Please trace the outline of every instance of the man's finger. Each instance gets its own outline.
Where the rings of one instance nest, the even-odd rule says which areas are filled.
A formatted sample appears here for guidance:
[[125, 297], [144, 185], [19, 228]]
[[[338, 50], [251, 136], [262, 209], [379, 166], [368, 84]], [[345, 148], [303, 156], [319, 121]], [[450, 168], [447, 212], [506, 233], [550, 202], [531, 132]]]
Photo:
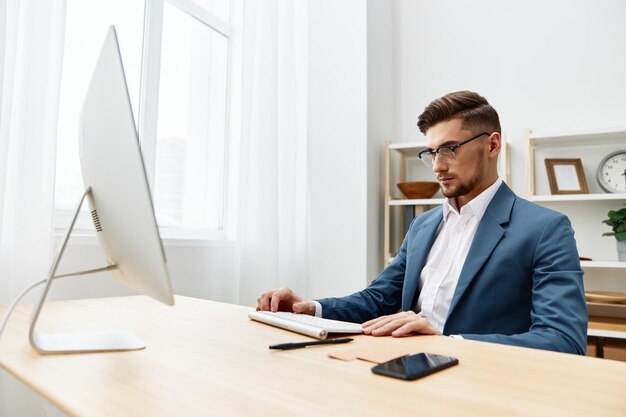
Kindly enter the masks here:
[[274, 312], [278, 312], [279, 306], [281, 299], [281, 295], [280, 291], [276, 291], [278, 292], [274, 292], [271, 298], [270, 307], [270, 311]]
[[378, 319], [368, 326], [366, 328], [364, 325], [364, 330], [365, 334], [371, 334], [376, 330], [386, 325], [391, 321], [394, 320], [393, 316], [383, 316]]
[[390, 334], [394, 337], [400, 337], [408, 335], [412, 333], [427, 334], [425, 335], [440, 334], [430, 323], [425, 317], [419, 316], [418, 317], [408, 322], [394, 331]]
[[392, 337], [400, 337], [405, 336], [413, 332], [418, 332], [420, 327], [419, 326], [416, 322], [417, 321], [411, 321], [398, 328], [391, 332]]
[[261, 301], [259, 304], [259, 309], [262, 311], [266, 311], [270, 309], [270, 305], [268, 295], [267, 297], [267, 293], [263, 294], [261, 294]]
[[369, 320], [362, 324], [363, 327], [370, 327], [381, 323], [379, 322], [387, 321], [391, 318], [395, 317], [399, 314], [395, 313], [397, 314], [391, 314], [387, 316], [382, 316], [374, 318], [376, 319]]
[[393, 319], [398, 316], [398, 314], [394, 314], [392, 315], [380, 316], [380, 317], [370, 320], [362, 324], [362, 327], [367, 328], [365, 327], [370, 327], [378, 325], [383, 322], [387, 322], [391, 319]]
[[383, 326], [373, 330], [371, 334], [374, 336], [386, 336], [392, 334], [392, 332], [399, 328], [405, 324], [407, 319], [405, 317], [402, 317], [391, 320]]

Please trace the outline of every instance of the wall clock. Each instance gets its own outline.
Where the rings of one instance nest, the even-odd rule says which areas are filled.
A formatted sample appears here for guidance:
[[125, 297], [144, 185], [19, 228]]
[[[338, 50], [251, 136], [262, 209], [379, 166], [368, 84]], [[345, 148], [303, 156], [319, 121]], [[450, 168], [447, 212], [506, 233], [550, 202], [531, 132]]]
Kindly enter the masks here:
[[608, 154], [600, 163], [597, 170], [597, 179], [600, 186], [606, 191], [610, 193], [626, 193], [626, 149]]

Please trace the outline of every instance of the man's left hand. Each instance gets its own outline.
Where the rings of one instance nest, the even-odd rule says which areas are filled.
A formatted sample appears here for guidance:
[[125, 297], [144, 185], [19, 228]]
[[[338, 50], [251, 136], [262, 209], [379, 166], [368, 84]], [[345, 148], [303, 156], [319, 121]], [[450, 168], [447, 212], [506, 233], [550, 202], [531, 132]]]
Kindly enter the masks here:
[[366, 322], [362, 324], [365, 334], [376, 336], [386, 336], [390, 335], [394, 337], [402, 337], [414, 333], [432, 335], [442, 335], [435, 327], [434, 328], [426, 318], [412, 311], [406, 311], [391, 315], [383, 316], [377, 318]]

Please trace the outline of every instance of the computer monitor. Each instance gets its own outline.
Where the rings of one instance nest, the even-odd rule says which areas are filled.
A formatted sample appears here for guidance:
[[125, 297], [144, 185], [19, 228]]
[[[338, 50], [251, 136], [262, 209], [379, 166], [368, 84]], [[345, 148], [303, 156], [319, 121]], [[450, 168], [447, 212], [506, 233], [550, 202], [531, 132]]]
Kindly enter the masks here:
[[119, 267], [112, 272], [117, 281], [130, 288], [170, 305], [174, 303], [165, 260], [165, 256], [158, 230], [138, 139], [114, 27], [110, 27], [90, 83], [82, 109], [80, 131], [80, 158], [84, 185], [92, 190], [87, 196], [98, 239], [110, 263], [114, 263]]
[[112, 25], [108, 32], [87, 91], [80, 120], [80, 157], [85, 190], [58, 254], [51, 268], [48, 279], [39, 304], [35, 308], [31, 325], [30, 337], [33, 347], [43, 353], [103, 351], [141, 349], [146, 345], [130, 332], [42, 334], [35, 331], [35, 324], [51, 283], [56, 277], [56, 270], [85, 197], [88, 201], [97, 237], [106, 257], [108, 265], [103, 269], [110, 270], [117, 281], [127, 287], [169, 305], [175, 304], [167, 268], [165, 255], [158, 230], [129, 97], [115, 29]]

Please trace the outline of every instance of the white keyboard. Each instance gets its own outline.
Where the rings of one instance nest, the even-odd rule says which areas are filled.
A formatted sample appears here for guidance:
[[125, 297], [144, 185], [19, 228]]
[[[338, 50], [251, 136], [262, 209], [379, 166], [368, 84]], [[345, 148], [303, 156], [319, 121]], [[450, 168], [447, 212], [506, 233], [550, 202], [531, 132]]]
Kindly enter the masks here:
[[248, 313], [248, 317], [253, 320], [303, 334], [320, 339], [326, 339], [329, 333], [350, 333], [354, 334], [364, 332], [360, 324], [320, 318], [314, 316], [284, 312], [253, 311]]

